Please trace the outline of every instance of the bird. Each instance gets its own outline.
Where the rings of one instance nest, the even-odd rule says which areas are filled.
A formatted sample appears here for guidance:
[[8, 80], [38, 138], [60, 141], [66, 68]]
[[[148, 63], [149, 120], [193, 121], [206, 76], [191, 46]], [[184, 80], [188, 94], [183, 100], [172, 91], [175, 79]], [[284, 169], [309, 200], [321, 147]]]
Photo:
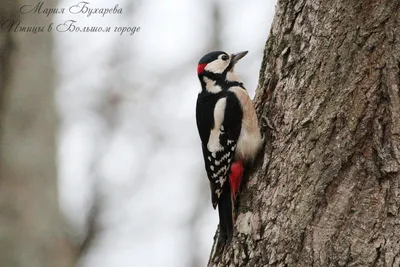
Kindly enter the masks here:
[[218, 206], [219, 220], [219, 243], [224, 244], [231, 242], [233, 235], [235, 201], [239, 192], [245, 167], [254, 160], [263, 144], [264, 139], [252, 101], [243, 83], [236, 74], [234, 70], [236, 63], [246, 55], [248, 51], [231, 54], [221, 51], [213, 51], [203, 56], [197, 64], [197, 73], [201, 86], [201, 90], [198, 95], [196, 106], [196, 123], [201, 143], [205, 167], [210, 186], [212, 206], [215, 210]]

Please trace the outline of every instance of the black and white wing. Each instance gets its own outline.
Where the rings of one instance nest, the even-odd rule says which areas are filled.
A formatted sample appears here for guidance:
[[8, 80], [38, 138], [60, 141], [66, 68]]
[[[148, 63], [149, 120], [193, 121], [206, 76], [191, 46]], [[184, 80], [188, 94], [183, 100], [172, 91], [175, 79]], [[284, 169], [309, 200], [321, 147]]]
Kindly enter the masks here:
[[[234, 156], [236, 145], [235, 141], [226, 139], [226, 144], [221, 144], [222, 149], [216, 152], [210, 152], [203, 143], [203, 152], [205, 163], [206, 171], [210, 182], [210, 186], [212, 202], [213, 208], [215, 209], [218, 203], [218, 201], [224, 189], [225, 183], [227, 182], [230, 169]], [[225, 138], [226, 133], [220, 133], [221, 140]]]
[[[228, 93], [225, 97], [216, 100], [215, 108], [210, 112], [199, 110], [199, 99], [197, 110], [197, 122], [201, 139], [205, 166], [210, 185], [213, 206], [215, 209], [224, 190], [227, 190], [226, 183], [229, 183], [228, 178], [231, 166], [234, 160], [237, 143], [241, 129], [241, 124], [243, 113], [239, 101], [233, 93]], [[212, 120], [212, 124], [208, 123]]]

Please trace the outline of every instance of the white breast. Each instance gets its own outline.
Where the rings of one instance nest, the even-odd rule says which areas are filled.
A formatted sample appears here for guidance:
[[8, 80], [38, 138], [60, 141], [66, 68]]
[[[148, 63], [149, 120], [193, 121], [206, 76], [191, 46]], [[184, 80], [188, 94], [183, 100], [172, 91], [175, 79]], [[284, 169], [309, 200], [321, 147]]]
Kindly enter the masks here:
[[241, 104], [243, 112], [242, 126], [240, 135], [238, 141], [236, 151], [236, 158], [246, 160], [253, 160], [256, 156], [262, 144], [262, 140], [258, 124], [258, 120], [256, 114], [252, 101], [249, 96], [246, 90], [240, 87], [233, 87], [228, 90], [233, 92], [239, 100]]

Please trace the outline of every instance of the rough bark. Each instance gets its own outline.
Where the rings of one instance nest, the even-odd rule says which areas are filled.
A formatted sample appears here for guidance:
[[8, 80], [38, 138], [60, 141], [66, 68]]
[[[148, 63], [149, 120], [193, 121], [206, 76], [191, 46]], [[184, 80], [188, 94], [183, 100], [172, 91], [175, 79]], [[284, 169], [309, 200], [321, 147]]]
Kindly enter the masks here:
[[[58, 212], [56, 170], [55, 163], [55, 130], [56, 124], [53, 100], [53, 78], [51, 50], [52, 44], [52, 37], [50, 33], [40, 33], [36, 34], [7, 31], [3, 29], [0, 33], [0, 212], [0, 267], [69, 267], [73, 266], [73, 259], [72, 248], [63, 232], [63, 224]], [[37, 14], [23, 16], [19, 14], [18, 9], [23, 2], [8, 0], [0, 2], [0, 24], [8, 19], [21, 19], [22, 24], [34, 26], [41, 26], [48, 25], [52, 20], [46, 16]], [[50, 5], [54, 5], [55, 1], [46, 1]]]
[[399, 92], [400, 76], [400, 0], [367, 0], [363, 1], [281, 0], [278, 4], [271, 32], [266, 45], [255, 102], [259, 114], [266, 114], [275, 128], [270, 134], [266, 147], [242, 191], [236, 225], [237, 231], [232, 244], [221, 253], [212, 252], [208, 266], [400, 266], [400, 96]]

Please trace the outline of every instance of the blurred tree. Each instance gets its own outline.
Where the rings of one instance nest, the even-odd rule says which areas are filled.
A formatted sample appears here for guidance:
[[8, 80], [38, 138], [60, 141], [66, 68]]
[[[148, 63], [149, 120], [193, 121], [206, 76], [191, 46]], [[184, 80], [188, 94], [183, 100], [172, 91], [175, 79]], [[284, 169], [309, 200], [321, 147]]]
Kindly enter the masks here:
[[236, 233], [232, 243], [220, 254], [213, 251], [208, 266], [400, 266], [400, 226], [399, 222], [400, 198], [400, 96], [399, 92], [400, 76], [400, 2], [391, 0], [347, 1], [342, 0], [326, 1], [297, 1], [279, 0], [271, 32], [266, 45], [255, 103], [259, 114], [266, 114], [274, 126], [267, 143], [263, 157], [256, 165], [242, 193], [236, 224]]
[[[0, 32], [0, 167], [0, 267], [38, 267], [73, 266], [73, 248], [67, 240], [63, 232], [63, 224], [58, 211], [56, 171], [55, 164], [55, 130], [56, 124], [53, 100], [52, 35], [46, 32], [37, 34], [9, 31], [3, 28]], [[32, 26], [48, 26], [51, 22], [51, 17], [37, 14], [21, 15], [18, 10], [21, 5], [26, 4], [18, 1], [7, 0], [0, 2], [0, 24], [9, 19], [21, 20], [21, 25]], [[46, 5], [56, 7], [55, 1], [46, 1]]]

